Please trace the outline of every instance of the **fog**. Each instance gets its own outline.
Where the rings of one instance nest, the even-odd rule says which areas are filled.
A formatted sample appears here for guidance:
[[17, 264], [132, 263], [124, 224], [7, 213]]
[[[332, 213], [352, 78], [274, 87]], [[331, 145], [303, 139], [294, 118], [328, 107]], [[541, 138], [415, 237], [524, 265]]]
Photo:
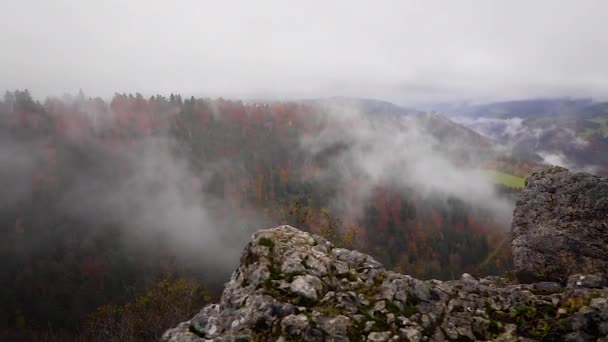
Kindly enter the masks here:
[[454, 121], [471, 128], [482, 134], [503, 144], [506, 148], [514, 151], [525, 152], [531, 159], [535, 153], [546, 165], [557, 165], [575, 171], [582, 171], [595, 174], [601, 173], [603, 161], [595, 158], [593, 153], [602, 153], [591, 145], [590, 141], [584, 138], [571, 127], [566, 126], [564, 122], [558, 124], [549, 122], [536, 123], [532, 120], [528, 122], [522, 118], [517, 117], [507, 118], [493, 118], [481, 117], [475, 118], [463, 116], [459, 117], [451, 117]]
[[[82, 224], [81, 230], [87, 238], [101, 233], [95, 230], [117, 228], [122, 245], [138, 258], [157, 257], [166, 253], [177, 258], [181, 268], [206, 271], [210, 283], [222, 281], [236, 265], [242, 249], [253, 230], [270, 226], [260, 215], [241, 212], [228, 201], [200, 190], [205, 175], [227, 166], [209, 162], [201, 173], [194, 174], [186, 160], [175, 156], [170, 152], [176, 143], [169, 137], [164, 135], [140, 140], [113, 156], [92, 144], [72, 148], [62, 162], [61, 171], [68, 183], [61, 183], [62, 188], [55, 202], [32, 217], [24, 216], [29, 220], [44, 222], [45, 229], [52, 231], [57, 226], [74, 224], [69, 222], [76, 220]], [[22, 209], [36, 197], [37, 175], [49, 172], [39, 168], [47, 163], [48, 151], [44, 141], [23, 142], [14, 140], [8, 135], [2, 134], [0, 156], [3, 166], [0, 176], [3, 191], [0, 201], [4, 214], [12, 210], [21, 215], [25, 213]], [[42, 233], [39, 238], [29, 240], [22, 248], [22, 253], [32, 253], [36, 250], [48, 248], [49, 242]], [[223, 217], [217, 212], [230, 212], [229, 218]], [[39, 229], [34, 226], [26, 224], [26, 229]], [[230, 167], [238, 167], [236, 161]]]
[[[79, 115], [92, 119], [92, 130], [67, 126], [61, 129], [61, 114], [55, 118], [57, 133], [29, 139], [32, 128], [12, 131], [10, 121], [0, 136], [2, 143], [0, 159], [7, 166], [0, 175], [5, 194], [0, 199], [4, 208], [16, 208], [34, 198], [36, 184], [47, 182], [46, 188], [60, 187], [52, 209], [44, 209], [43, 226], [59, 225], [65, 217], [80, 220], [84, 230], [111, 229], [117, 226], [123, 243], [134, 253], [141, 252], [142, 256], [163, 254], [162, 249], [178, 258], [179, 263], [187, 267], [225, 274], [236, 266], [240, 252], [254, 230], [280, 224], [263, 215], [263, 208], [257, 208], [258, 213], [235, 205], [229, 193], [219, 196], [206, 186], [225, 182], [212, 177], [233, 170], [243, 170], [244, 156], [209, 160], [193, 169], [192, 158], [203, 158], [194, 151], [196, 140], [190, 140], [180, 147], [175, 134], [166, 131], [171, 125], [152, 135], [121, 140], [120, 129], [130, 128], [128, 118], [120, 120], [120, 113], [93, 107], [94, 101], [81, 96], [64, 96], [61, 102], [67, 108], [77, 108], [71, 119], [77, 121]], [[445, 205], [452, 198], [459, 199], [475, 210], [487, 212], [505, 227], [510, 223], [513, 206], [511, 202], [496, 194], [493, 180], [481, 168], [482, 159], [477, 159], [478, 151], [464, 128], [450, 125], [449, 137], [440, 136], [446, 133], [438, 130], [438, 124], [454, 125], [446, 119], [430, 114], [393, 114], [371, 113], [365, 107], [365, 101], [341, 101], [310, 102], [317, 111], [302, 118], [314, 122], [320, 120], [326, 123], [323, 129], [298, 133], [297, 146], [287, 148], [285, 152], [303, 159], [317, 160], [329, 151], [329, 160], [316, 177], [321, 182], [316, 192], [329, 185], [338, 190], [329, 201], [332, 212], [337, 218], [363, 219], [365, 207], [374, 204], [373, 191], [379, 188], [390, 188], [402, 193], [413, 193], [424, 199], [433, 198], [437, 206]], [[252, 150], [258, 163], [285, 163], [287, 157], [270, 158], [272, 146], [262, 144]], [[121, 147], [115, 149], [103, 138], [106, 130], [113, 133]], [[218, 120], [222, 120], [223, 112], [212, 104], [209, 111]], [[230, 131], [220, 131], [216, 139], [230, 139]], [[30, 241], [31, 249], [47, 242], [34, 240]], [[18, 111], [0, 118], [7, 119], [21, 115]], [[278, 198], [280, 205], [291, 197]], [[59, 173], [61, 181], [58, 185], [54, 175]], [[52, 144], [66, 144], [58, 150]], [[456, 167], [454, 160], [466, 162]], [[31, 213], [31, 219], [37, 219], [39, 214]], [[199, 121], [188, 121], [189, 126]], [[37, 173], [44, 178], [36, 180]], [[183, 155], [180, 148], [188, 149]]]
[[[440, 142], [432, 122], [426, 121], [430, 114], [414, 115], [389, 118], [370, 117], [358, 106], [331, 106], [327, 108], [330, 117], [337, 123], [316, 134], [302, 138], [302, 145], [314, 155], [318, 155], [337, 146], [343, 147], [329, 162], [329, 167], [319, 177], [338, 182], [340, 190], [333, 200], [334, 205], [344, 216], [361, 217], [365, 207], [373, 203], [372, 190], [381, 187], [395, 189], [399, 191], [412, 191], [423, 198], [431, 197], [439, 201], [438, 205], [444, 205], [451, 198], [456, 198], [478, 210], [489, 212], [499, 222], [506, 228], [510, 223], [514, 204], [504, 197], [497, 194], [493, 179], [481, 168], [482, 158], [476, 159], [476, 147], [464, 136], [452, 135], [450, 145]], [[454, 162], [454, 153], [473, 157], [463, 165], [456, 166]], [[353, 188], [347, 180], [358, 179], [357, 187]], [[436, 120], [445, 120], [438, 116]]]
[[[82, 179], [69, 190], [63, 199], [62, 209], [71, 214], [77, 213], [85, 220], [97, 219], [101, 216], [118, 219], [121, 224], [126, 244], [135, 250], [143, 250], [148, 253], [156, 253], [153, 247], [159, 237], [163, 240], [162, 244], [185, 265], [208, 271], [228, 272], [237, 262], [242, 247], [249, 237], [248, 227], [264, 227], [261, 217], [247, 216], [247, 224], [231, 218], [244, 218], [244, 214], [224, 200], [209, 193], [200, 191], [200, 178], [214, 171], [216, 164], [210, 163], [197, 175], [192, 172], [187, 160], [176, 157], [170, 152], [175, 142], [165, 136], [143, 139], [124, 151], [120, 157], [126, 176], [116, 179], [110, 188], [102, 189], [95, 187], [107, 185], [98, 179], [98, 174], [89, 174], [84, 170], [74, 170]], [[230, 211], [231, 219], [219, 218], [214, 212], [222, 209]], [[106, 167], [121, 167], [121, 164]]]
[[40, 96], [74, 93], [82, 88], [88, 93], [109, 97], [115, 92], [141, 92], [146, 95], [175, 92], [187, 95], [250, 98], [304, 98], [337, 95], [374, 97], [405, 104], [467, 99], [492, 100], [542, 96], [579, 96], [603, 98], [608, 97], [608, 23], [605, 19], [608, 3], [601, 0], [576, 1], [437, 1], [311, 1], [295, 3], [278, 1], [251, 2], [241, 1], [205, 1], [183, 0], [170, 3], [154, 0], [88, 2], [72, 0], [8, 0], [3, 2], [0, 18], [2, 53], [0, 57], [0, 89], [29, 89]]
[[[477, 118], [463, 117], [452, 117], [451, 119], [454, 121], [474, 129], [481, 134], [494, 139], [498, 139], [504, 141], [508, 141], [512, 139], [516, 139], [528, 129], [523, 125], [524, 119], [517, 117], [505, 119], [497, 118], [491, 118], [481, 117]], [[534, 136], [538, 137], [540, 132], [534, 132]]]

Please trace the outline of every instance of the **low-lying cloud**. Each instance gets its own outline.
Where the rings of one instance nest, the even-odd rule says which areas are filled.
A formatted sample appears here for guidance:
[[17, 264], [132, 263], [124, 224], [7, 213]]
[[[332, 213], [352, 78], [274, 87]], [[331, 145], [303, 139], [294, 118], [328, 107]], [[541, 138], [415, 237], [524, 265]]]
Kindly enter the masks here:
[[[45, 140], [19, 141], [5, 132], [1, 136], [0, 160], [4, 166], [0, 174], [3, 190], [0, 201], [3, 210], [14, 213], [32, 205], [38, 187], [60, 188], [54, 201], [36, 215], [47, 215], [26, 219], [43, 220], [44, 230], [75, 220], [80, 223], [71, 225], [96, 236], [95, 230], [117, 228], [122, 240], [122, 245], [127, 247], [130, 255], [142, 257], [159, 257], [162, 250], [178, 258], [181, 267], [220, 273], [224, 276], [237, 265], [241, 249], [253, 229], [264, 227], [269, 223], [263, 220], [261, 215], [245, 214], [227, 200], [203, 191], [205, 176], [224, 166], [221, 162], [208, 164], [202, 172], [194, 173], [186, 160], [172, 153], [176, 141], [164, 135], [146, 138], [136, 141], [118, 151], [111, 152], [97, 143], [85, 143], [71, 145], [58, 156], [52, 158], [62, 158], [58, 170], [43, 169], [53, 164], [47, 157], [56, 151]], [[48, 245], [47, 241], [32, 239], [27, 244], [33, 250]], [[60, 185], [55, 175], [58, 171], [62, 173]], [[210, 277], [210, 282], [224, 277]]]
[[[392, 118], [388, 120], [366, 116], [357, 108], [340, 108], [329, 108], [330, 118], [335, 121], [317, 135], [309, 136], [303, 139], [302, 145], [316, 155], [339, 146], [343, 147], [330, 161], [328, 170], [320, 176], [340, 182], [346, 180], [357, 179], [356, 195], [345, 196], [345, 191], [353, 192], [349, 184], [343, 182], [339, 188], [343, 190], [334, 198], [334, 205], [348, 214], [356, 217], [361, 215], [363, 209], [371, 200], [370, 196], [373, 189], [380, 186], [403, 190], [410, 189], [424, 198], [430, 195], [437, 195], [445, 200], [449, 197], [455, 197], [478, 209], [490, 211], [499, 222], [506, 224], [510, 222], [513, 206], [508, 200], [497, 195], [494, 184], [488, 173], [482, 170], [480, 164], [470, 162], [457, 167], [449, 157], [455, 146], [443, 146], [429, 131], [416, 116]], [[469, 149], [464, 143], [460, 148]]]

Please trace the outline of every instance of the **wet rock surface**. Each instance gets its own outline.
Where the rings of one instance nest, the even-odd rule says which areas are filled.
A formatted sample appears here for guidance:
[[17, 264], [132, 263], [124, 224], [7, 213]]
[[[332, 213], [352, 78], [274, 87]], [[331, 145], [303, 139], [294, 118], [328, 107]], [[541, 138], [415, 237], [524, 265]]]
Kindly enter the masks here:
[[512, 225], [511, 242], [514, 263], [520, 280], [526, 282], [544, 280], [565, 283], [570, 275], [578, 273], [593, 274], [606, 274], [608, 270], [608, 179], [584, 173], [572, 173], [561, 167], [553, 167], [540, 172], [534, 173], [526, 179], [526, 184], [517, 201]]
[[571, 275], [565, 283], [546, 281], [529, 284], [519, 284], [513, 279], [490, 277], [479, 279], [467, 274], [454, 281], [421, 280], [389, 271], [371, 257], [360, 252], [337, 248], [321, 237], [309, 234], [288, 225], [256, 232], [243, 251], [240, 265], [226, 285], [220, 303], [206, 306], [199, 314], [165, 333], [163, 340], [170, 341], [400, 341], [497, 340], [501, 341], [558, 340], [586, 341], [608, 338], [608, 290], [606, 278], [601, 275]]

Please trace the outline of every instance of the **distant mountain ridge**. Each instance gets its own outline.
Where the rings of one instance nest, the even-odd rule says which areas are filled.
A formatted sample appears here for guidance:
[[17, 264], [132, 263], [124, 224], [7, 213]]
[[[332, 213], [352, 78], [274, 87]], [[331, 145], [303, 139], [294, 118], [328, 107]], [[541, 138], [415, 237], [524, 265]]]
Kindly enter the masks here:
[[448, 103], [433, 105], [428, 108], [431, 110], [438, 111], [449, 117], [458, 116], [463, 116], [473, 118], [478, 118], [482, 117], [507, 119], [516, 117], [525, 119], [551, 116], [556, 117], [585, 118], [590, 118], [608, 114], [608, 102], [598, 102], [591, 99], [582, 98], [578, 99], [565, 98], [541, 99], [531, 99], [507, 101], [493, 102], [482, 104], [456, 103]]
[[558, 99], [531, 99], [480, 104], [457, 103], [453, 104], [439, 104], [431, 108], [440, 111], [449, 118], [505, 145], [510, 146], [512, 153], [520, 159], [541, 160], [548, 164], [553, 164], [576, 170], [586, 171], [602, 175], [608, 174], [608, 116], [608, 102], [601, 102], [585, 99], [556, 98]]
[[363, 98], [339, 97], [331, 97], [326, 99], [306, 100], [310, 103], [314, 103], [323, 107], [331, 109], [341, 109], [343, 108], [357, 110], [370, 120], [390, 120], [401, 119], [406, 116], [411, 119], [413, 123], [424, 129], [442, 143], [461, 144], [465, 144], [469, 146], [479, 146], [488, 147], [495, 146], [496, 142], [489, 138], [466, 126], [454, 121], [440, 113], [434, 113], [407, 107], [403, 107], [387, 101]]
[[324, 107], [331, 107], [331, 106], [356, 108], [360, 111], [369, 114], [396, 115], [415, 115], [424, 113], [424, 111], [415, 108], [405, 107], [386, 101], [376, 99], [351, 97], [336, 96], [334, 97], [324, 98], [320, 99], [304, 100], [305, 103], [320, 105]]

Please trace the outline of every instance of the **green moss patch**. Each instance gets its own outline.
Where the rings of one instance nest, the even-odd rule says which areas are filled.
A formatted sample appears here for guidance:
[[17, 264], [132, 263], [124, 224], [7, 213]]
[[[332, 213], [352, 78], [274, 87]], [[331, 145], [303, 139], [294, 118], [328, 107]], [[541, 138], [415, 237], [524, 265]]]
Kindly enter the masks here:
[[263, 237], [262, 237], [258, 239], [258, 244], [262, 246], [268, 247], [271, 250], [273, 250], [275, 245], [273, 240], [269, 238]]

